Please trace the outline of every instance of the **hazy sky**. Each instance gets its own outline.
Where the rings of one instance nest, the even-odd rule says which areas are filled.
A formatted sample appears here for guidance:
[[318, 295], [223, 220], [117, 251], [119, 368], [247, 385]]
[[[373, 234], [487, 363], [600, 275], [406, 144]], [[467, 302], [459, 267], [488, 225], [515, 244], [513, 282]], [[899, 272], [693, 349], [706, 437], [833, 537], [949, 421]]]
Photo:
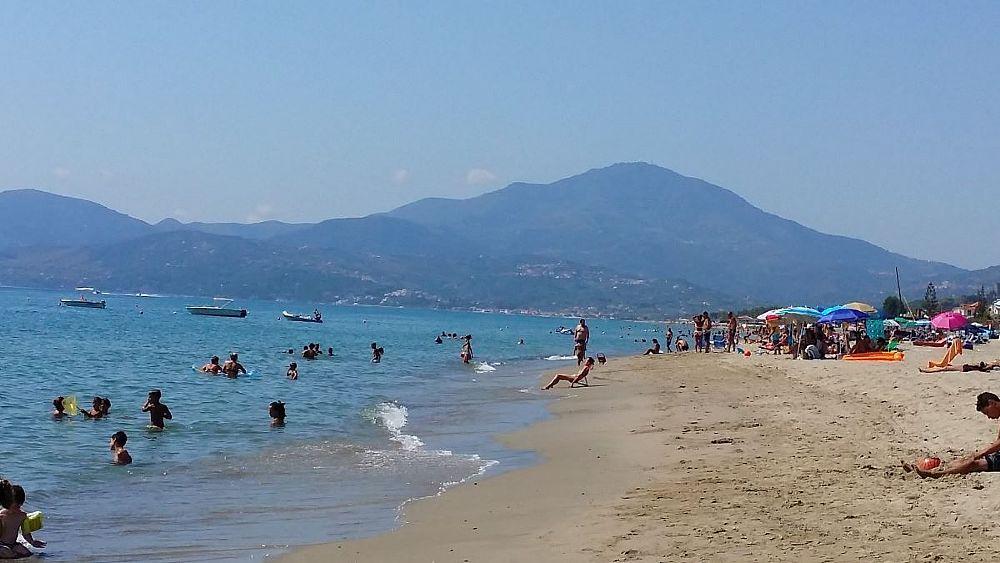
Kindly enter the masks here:
[[35, 187], [97, 201], [144, 219], [243, 221], [274, 218], [295, 221], [368, 214], [427, 196], [469, 197], [519, 180], [546, 182], [618, 161], [645, 160], [728, 187], [761, 207], [823, 231], [861, 237], [901, 253], [975, 267], [1000, 263], [1000, 2], [833, 2], [386, 2], [82, 3], [0, 2], [0, 188]]

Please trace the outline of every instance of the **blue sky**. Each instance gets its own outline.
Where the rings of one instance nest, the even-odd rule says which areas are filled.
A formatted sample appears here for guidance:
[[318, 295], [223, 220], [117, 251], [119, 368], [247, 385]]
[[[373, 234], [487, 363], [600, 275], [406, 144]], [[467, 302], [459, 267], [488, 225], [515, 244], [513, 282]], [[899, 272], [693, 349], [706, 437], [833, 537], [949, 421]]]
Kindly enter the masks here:
[[314, 220], [382, 211], [425, 196], [469, 197], [517, 181], [547, 182], [617, 161], [645, 160], [728, 187], [762, 208], [824, 231], [860, 237], [905, 254], [973, 267], [1000, 264], [998, 196], [1000, 189], [1000, 3], [502, 2], [237, 2], [86, 5], [62, 2], [0, 3], [0, 188], [33, 187], [92, 199], [146, 220]]

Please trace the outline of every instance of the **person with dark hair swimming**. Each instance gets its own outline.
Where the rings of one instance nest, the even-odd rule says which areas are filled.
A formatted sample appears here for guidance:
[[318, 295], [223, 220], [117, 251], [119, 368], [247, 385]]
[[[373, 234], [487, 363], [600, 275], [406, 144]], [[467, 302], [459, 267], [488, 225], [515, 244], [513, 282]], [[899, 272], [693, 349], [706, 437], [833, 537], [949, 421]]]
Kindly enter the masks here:
[[271, 426], [284, 426], [286, 417], [285, 404], [281, 401], [272, 401], [269, 406], [269, 415], [271, 419]]
[[[902, 463], [903, 469], [908, 472], [912, 471], [923, 477], [937, 478], [949, 475], [960, 475], [975, 472], [993, 472], [1000, 471], [1000, 434], [997, 439], [974, 453], [933, 469], [925, 469], [914, 463]], [[977, 395], [976, 410], [991, 420], [1000, 419], [1000, 397], [990, 392], [984, 392]]]
[[231, 353], [228, 361], [225, 362], [222, 367], [222, 372], [228, 377], [232, 379], [236, 378], [241, 374], [246, 374], [247, 372], [245, 368], [238, 360], [238, 353]]
[[110, 449], [112, 452], [112, 463], [115, 465], [127, 465], [132, 463], [132, 459], [129, 453], [125, 448], [128, 438], [124, 431], [119, 431], [112, 435], [110, 442]]
[[371, 363], [380, 363], [385, 350], [382, 347], [378, 346], [376, 342], [371, 342], [371, 348], [372, 354]]
[[219, 362], [221, 361], [218, 356], [212, 356], [207, 364], [206, 364], [201, 367], [201, 371], [204, 373], [208, 373], [213, 375], [217, 375], [222, 371], [222, 367]]

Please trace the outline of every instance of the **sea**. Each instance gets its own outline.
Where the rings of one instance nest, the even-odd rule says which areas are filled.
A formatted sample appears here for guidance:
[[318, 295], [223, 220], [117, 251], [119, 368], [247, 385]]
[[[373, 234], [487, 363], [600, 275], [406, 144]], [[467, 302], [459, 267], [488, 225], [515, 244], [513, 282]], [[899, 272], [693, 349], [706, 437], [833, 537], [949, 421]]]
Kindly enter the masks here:
[[[184, 306], [212, 304], [209, 298], [104, 294], [106, 310], [61, 307], [59, 297], [77, 297], [75, 293], [2, 288], [0, 295], [0, 475], [26, 488], [26, 511], [43, 510], [45, 528], [35, 535], [47, 542], [45, 561], [244, 561], [276, 556], [296, 546], [379, 534], [402, 524], [402, 507], [411, 500], [436, 495], [463, 481], [533, 464], [535, 453], [504, 448], [495, 437], [545, 419], [551, 395], [538, 390], [540, 374], [557, 368], [573, 373], [572, 337], [554, 331], [561, 326], [574, 327], [576, 319], [465, 312], [246, 300], [233, 304], [249, 311], [247, 318], [221, 318], [189, 315]], [[605, 353], [610, 359], [643, 351], [664, 325], [592, 318], [590, 354]], [[95, 395], [112, 400], [111, 416], [102, 420], [53, 419], [51, 400], [58, 396], [73, 396], [86, 408]], [[233, 380], [195, 371], [214, 354], [224, 359], [233, 351], [253, 374]], [[173, 416], [165, 431], [151, 431], [141, 407], [151, 389], [159, 389]], [[109, 438], [118, 430], [126, 431], [132, 466], [110, 465]], [[441, 332], [473, 335], [474, 363], [461, 364], [459, 339], [434, 340]], [[290, 322], [280, 317], [283, 310], [309, 314], [317, 307], [323, 312], [323, 324]], [[267, 406], [278, 399], [286, 404], [287, 420], [283, 427], [271, 426]], [[308, 342], [334, 349], [334, 355], [306, 361], [299, 353]], [[381, 364], [370, 363], [372, 341], [386, 350]], [[291, 382], [284, 375], [290, 362], [298, 362], [300, 379]]]

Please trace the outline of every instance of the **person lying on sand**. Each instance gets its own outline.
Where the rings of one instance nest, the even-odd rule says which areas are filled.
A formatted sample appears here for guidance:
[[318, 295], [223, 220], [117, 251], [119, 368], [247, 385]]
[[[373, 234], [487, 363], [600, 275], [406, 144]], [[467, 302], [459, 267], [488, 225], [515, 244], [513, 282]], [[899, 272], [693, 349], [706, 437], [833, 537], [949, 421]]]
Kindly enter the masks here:
[[572, 387], [579, 383], [583, 386], [589, 386], [585, 383], [580, 383], [580, 381], [587, 377], [595, 362], [594, 358], [588, 357], [581, 371], [574, 375], [557, 374], [553, 378], [546, 386], [542, 387], [542, 390], [546, 390], [550, 389], [560, 381], [569, 381]]
[[[921, 477], [937, 478], [949, 475], [965, 474], [975, 472], [1000, 471], [1000, 433], [998, 438], [989, 445], [975, 453], [930, 470], [921, 469], [917, 464], [903, 463], [902, 466], [905, 472], [915, 471]], [[1000, 397], [990, 392], [984, 392], [977, 396], [976, 410], [992, 420], [1000, 419]]]
[[1000, 367], [1000, 361], [995, 361], [991, 363], [981, 362], [978, 364], [964, 364], [961, 366], [945, 366], [930, 368], [920, 368], [919, 371], [923, 373], [956, 372], [970, 372], [974, 371], [983, 372], [989, 372]]

